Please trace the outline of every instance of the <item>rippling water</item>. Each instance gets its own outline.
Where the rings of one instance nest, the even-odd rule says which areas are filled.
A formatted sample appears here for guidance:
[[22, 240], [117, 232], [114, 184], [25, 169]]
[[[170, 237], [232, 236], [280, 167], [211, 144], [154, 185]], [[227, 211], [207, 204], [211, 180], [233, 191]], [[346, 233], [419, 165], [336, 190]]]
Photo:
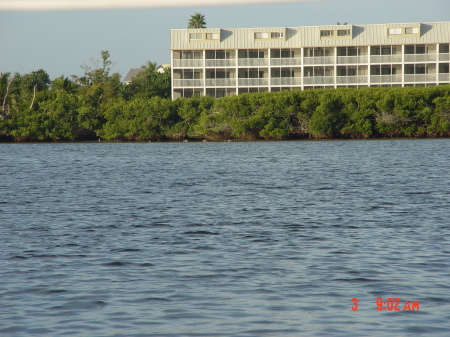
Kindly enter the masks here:
[[[450, 336], [450, 139], [438, 140], [395, 140], [371, 141], [88, 144], [0, 144], [0, 335], [9, 336], [412, 336]], [[400, 310], [377, 310], [376, 298], [401, 298]], [[404, 311], [406, 302], [419, 301], [420, 307]], [[354, 297], [358, 299], [358, 310], [352, 310]]]

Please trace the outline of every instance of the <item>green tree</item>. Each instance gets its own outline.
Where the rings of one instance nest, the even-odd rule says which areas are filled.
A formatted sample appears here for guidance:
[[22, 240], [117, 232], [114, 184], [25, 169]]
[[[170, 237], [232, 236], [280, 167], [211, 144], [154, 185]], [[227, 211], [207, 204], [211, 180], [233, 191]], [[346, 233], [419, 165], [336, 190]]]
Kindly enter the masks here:
[[156, 63], [148, 61], [143, 67], [144, 71], [143, 71], [133, 78], [129, 85], [126, 86], [125, 91], [128, 98], [130, 98], [136, 95], [141, 94], [146, 97], [150, 98], [151, 97], [158, 96], [164, 98], [171, 98], [171, 72], [170, 68], [163, 68]]
[[197, 28], [206, 28], [205, 16], [197, 12], [193, 16], [192, 14], [188, 24], [188, 29]]

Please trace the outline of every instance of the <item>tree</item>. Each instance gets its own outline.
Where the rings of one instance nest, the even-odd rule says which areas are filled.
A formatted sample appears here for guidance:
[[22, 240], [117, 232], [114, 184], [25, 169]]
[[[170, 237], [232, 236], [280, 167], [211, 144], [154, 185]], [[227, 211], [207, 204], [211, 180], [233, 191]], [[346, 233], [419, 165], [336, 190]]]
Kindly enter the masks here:
[[126, 88], [127, 96], [133, 96], [137, 94], [142, 94], [149, 98], [152, 97], [157, 96], [165, 98], [170, 98], [171, 94], [171, 72], [170, 68], [162, 68], [156, 64], [158, 63], [148, 61], [145, 65], [141, 67], [145, 69], [131, 80], [130, 84]]
[[60, 91], [64, 91], [68, 93], [74, 93], [78, 87], [76, 83], [72, 81], [68, 78], [62, 75], [54, 80], [53, 79], [52, 85], [52, 89], [55, 90]]
[[44, 69], [40, 69], [31, 73], [23, 76], [21, 80], [23, 87], [30, 91], [33, 90], [33, 97], [32, 101], [30, 105], [30, 110], [33, 106], [36, 98], [37, 91], [42, 91], [48, 89], [48, 85], [51, 83], [48, 73], [43, 70]]
[[194, 28], [206, 28], [205, 16], [197, 12], [193, 15], [191, 15], [188, 26], [189, 29]]

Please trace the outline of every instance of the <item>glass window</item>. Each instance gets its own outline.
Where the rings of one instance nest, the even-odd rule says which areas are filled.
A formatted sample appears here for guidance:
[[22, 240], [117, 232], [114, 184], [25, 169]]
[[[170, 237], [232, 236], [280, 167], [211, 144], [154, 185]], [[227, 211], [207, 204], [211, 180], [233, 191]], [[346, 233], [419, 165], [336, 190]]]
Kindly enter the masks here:
[[331, 30], [321, 30], [320, 32], [320, 36], [324, 37], [329, 36], [333, 36], [333, 31]]
[[282, 32], [272, 32], [271, 34], [271, 38], [276, 39], [283, 38], [283, 36], [284, 36]]
[[402, 29], [400, 28], [389, 28], [388, 30], [388, 34], [391, 35], [398, 35], [402, 34]]
[[268, 37], [268, 33], [260, 32], [256, 32], [254, 35], [255, 39], [267, 39]]
[[337, 33], [338, 36], [349, 36], [350, 34], [350, 30], [338, 30]]
[[189, 36], [190, 40], [202, 40], [203, 38], [203, 34], [201, 33], [190, 33]]
[[405, 34], [418, 34], [419, 32], [419, 28], [417, 27], [408, 27], [406, 28], [405, 29]]
[[206, 39], [209, 40], [218, 40], [219, 38], [219, 34], [217, 33], [207, 33], [206, 35]]

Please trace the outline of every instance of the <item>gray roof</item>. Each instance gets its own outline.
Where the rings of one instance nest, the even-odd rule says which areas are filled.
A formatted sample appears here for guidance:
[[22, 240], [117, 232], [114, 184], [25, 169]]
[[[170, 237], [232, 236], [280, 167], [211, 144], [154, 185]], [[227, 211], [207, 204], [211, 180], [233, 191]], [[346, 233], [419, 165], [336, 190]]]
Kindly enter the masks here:
[[137, 75], [145, 70], [145, 68], [133, 68], [129, 70], [129, 71], [125, 77], [123, 81], [123, 82], [128, 83], [130, 83], [134, 77], [138, 76]]

